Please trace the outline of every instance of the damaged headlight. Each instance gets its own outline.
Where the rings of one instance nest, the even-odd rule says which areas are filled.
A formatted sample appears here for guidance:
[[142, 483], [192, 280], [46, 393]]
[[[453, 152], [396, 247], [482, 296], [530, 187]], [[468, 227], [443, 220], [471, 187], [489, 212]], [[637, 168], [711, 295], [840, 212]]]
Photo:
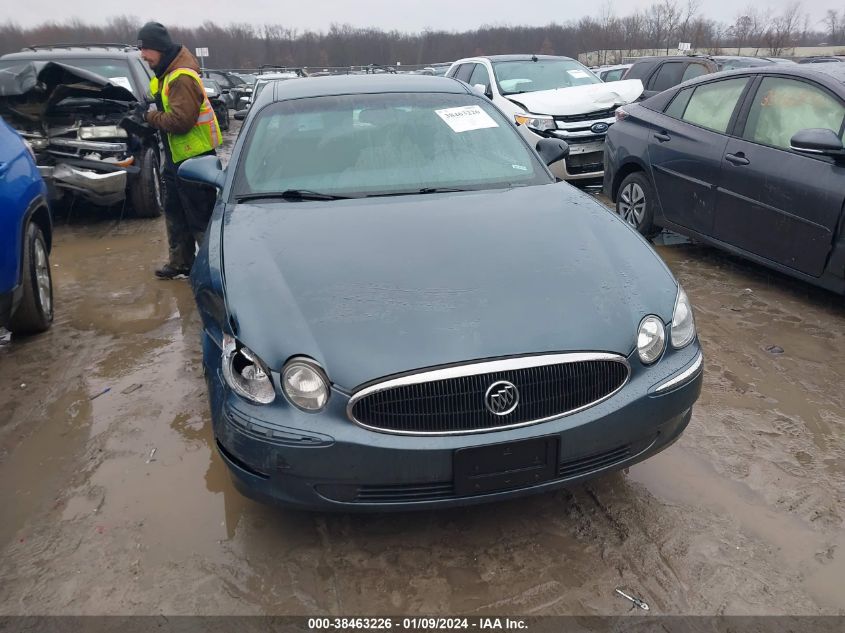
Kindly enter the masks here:
[[128, 134], [125, 130], [115, 125], [116, 126], [99, 126], [81, 127], [78, 131], [78, 137], [82, 140], [92, 140], [118, 138], [127, 138]]
[[654, 363], [659, 359], [665, 348], [665, 328], [662, 320], [658, 317], [653, 315], [649, 315], [642, 320], [640, 324], [637, 339], [637, 347], [639, 356], [642, 362], [647, 365]]
[[553, 117], [549, 116], [529, 114], [517, 114], [513, 116], [518, 126], [519, 125], [524, 125], [530, 129], [539, 132], [545, 133], [556, 129], [556, 125]]
[[228, 386], [241, 397], [256, 404], [271, 404], [275, 399], [275, 391], [271, 379], [264, 363], [250, 350], [243, 346], [239, 346], [234, 338], [224, 333], [223, 341], [222, 368], [224, 378]]
[[318, 412], [326, 406], [329, 396], [329, 384], [322, 369], [313, 361], [307, 358], [299, 357], [290, 360], [283, 369], [281, 383], [285, 394], [292, 404], [298, 408], [307, 412]]
[[684, 290], [679, 284], [677, 297], [674, 309], [671, 331], [671, 342], [673, 347], [677, 349], [682, 348], [692, 342], [696, 335], [696, 330], [692, 308], [688, 298]]

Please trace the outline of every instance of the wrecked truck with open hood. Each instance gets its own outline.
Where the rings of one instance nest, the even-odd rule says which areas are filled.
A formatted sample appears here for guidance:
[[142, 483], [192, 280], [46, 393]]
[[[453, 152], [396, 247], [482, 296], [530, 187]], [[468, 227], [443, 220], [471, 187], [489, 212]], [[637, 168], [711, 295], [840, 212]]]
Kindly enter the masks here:
[[58, 61], [14, 59], [16, 54], [0, 59], [0, 115], [20, 133], [35, 154], [38, 168], [47, 185], [52, 200], [77, 198], [98, 205], [112, 205], [124, 202], [139, 217], [155, 217], [163, 212], [159, 169], [160, 153], [156, 139], [146, 141], [131, 136], [117, 124], [134, 109], [143, 96], [126, 77], [109, 78], [81, 67]]
[[546, 55], [499, 55], [468, 58], [454, 62], [446, 75], [468, 83], [486, 96], [518, 125], [523, 136], [534, 146], [542, 137], [564, 140], [569, 145], [569, 156], [550, 167], [556, 177], [566, 180], [600, 179], [603, 175], [604, 140], [608, 130], [615, 121], [615, 112], [618, 107], [638, 100], [643, 92], [643, 84], [638, 80], [603, 83], [593, 72], [572, 58]]

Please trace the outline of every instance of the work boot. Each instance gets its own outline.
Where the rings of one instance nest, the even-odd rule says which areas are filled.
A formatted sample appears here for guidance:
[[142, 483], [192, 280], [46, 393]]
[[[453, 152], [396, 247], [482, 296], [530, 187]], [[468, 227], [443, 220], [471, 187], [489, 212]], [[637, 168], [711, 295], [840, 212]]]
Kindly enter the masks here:
[[157, 278], [165, 280], [184, 279], [188, 278], [190, 272], [190, 268], [179, 268], [172, 266], [169, 263], [154, 271]]

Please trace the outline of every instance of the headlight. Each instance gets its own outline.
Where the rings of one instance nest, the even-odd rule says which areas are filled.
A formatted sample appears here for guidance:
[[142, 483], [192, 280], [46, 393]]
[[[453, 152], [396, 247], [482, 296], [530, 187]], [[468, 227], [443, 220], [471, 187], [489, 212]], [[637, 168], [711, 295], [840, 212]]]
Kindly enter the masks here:
[[255, 354], [245, 347], [238, 347], [234, 338], [224, 333], [222, 361], [223, 376], [228, 386], [240, 396], [248, 401], [259, 404], [269, 404], [273, 402], [276, 394], [272, 382], [263, 362]]
[[671, 330], [671, 343], [673, 347], [677, 349], [682, 348], [692, 342], [696, 335], [696, 330], [692, 308], [688, 298], [683, 288], [679, 285], [678, 292], [674, 309]]
[[665, 345], [665, 328], [661, 319], [653, 315], [649, 315], [642, 320], [640, 324], [637, 339], [637, 345], [638, 353], [642, 362], [647, 365], [653, 363], [658, 360], [663, 352]]
[[94, 126], [90, 127], [81, 127], [78, 131], [78, 137], [82, 140], [94, 140], [108, 138], [127, 138], [128, 136], [127, 132], [123, 129], [117, 126]]
[[530, 129], [540, 132], [547, 132], [556, 129], [556, 125], [552, 117], [539, 115], [527, 114], [518, 114], [513, 116], [518, 126], [519, 125], [525, 125]]
[[308, 412], [318, 412], [326, 406], [329, 396], [329, 385], [324, 373], [320, 367], [310, 359], [299, 357], [291, 360], [286, 364], [282, 372], [282, 386], [285, 394], [292, 404], [301, 409]]

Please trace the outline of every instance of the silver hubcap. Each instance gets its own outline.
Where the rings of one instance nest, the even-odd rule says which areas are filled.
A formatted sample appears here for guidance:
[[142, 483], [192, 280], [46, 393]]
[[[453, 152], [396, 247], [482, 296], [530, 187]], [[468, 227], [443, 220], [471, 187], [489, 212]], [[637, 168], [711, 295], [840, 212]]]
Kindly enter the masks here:
[[44, 245], [40, 240], [36, 240], [34, 249], [35, 261], [35, 269], [38, 292], [40, 304], [44, 313], [49, 315], [52, 310], [52, 302], [51, 281], [49, 263]]
[[646, 199], [642, 188], [636, 183], [630, 183], [622, 189], [617, 207], [617, 213], [629, 224], [637, 228], [641, 227], [645, 213]]

